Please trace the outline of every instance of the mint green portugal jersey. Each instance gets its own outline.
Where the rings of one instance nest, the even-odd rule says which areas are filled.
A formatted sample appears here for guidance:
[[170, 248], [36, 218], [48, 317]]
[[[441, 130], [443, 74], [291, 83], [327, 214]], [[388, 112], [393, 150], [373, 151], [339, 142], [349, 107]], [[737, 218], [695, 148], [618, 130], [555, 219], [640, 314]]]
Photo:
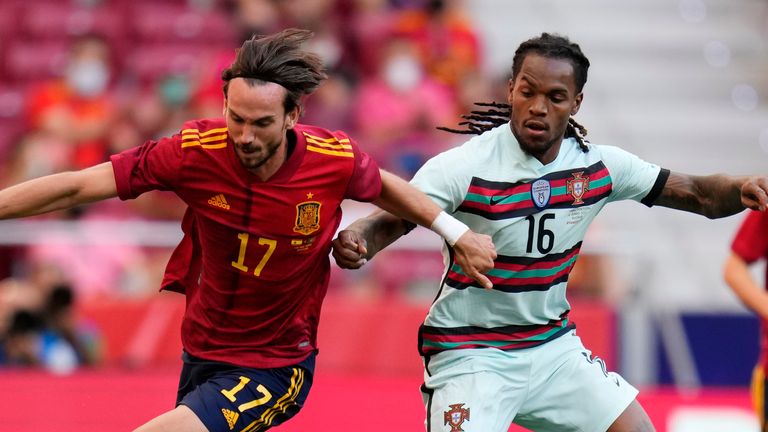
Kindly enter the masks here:
[[590, 151], [584, 152], [573, 138], [565, 139], [555, 160], [546, 165], [522, 151], [509, 126], [505, 123], [429, 160], [414, 176], [412, 183], [428, 195], [448, 213], [467, 224], [472, 230], [492, 237], [498, 253], [494, 268], [487, 275], [495, 286], [492, 290], [484, 289], [463, 273], [453, 261], [452, 251], [447, 245], [443, 248], [446, 270], [437, 296], [420, 330], [420, 348], [423, 356], [453, 349], [494, 347], [505, 351], [536, 346], [558, 337], [575, 327], [568, 317], [570, 307], [566, 297], [568, 278], [578, 257], [587, 228], [606, 202], [629, 199], [651, 206], [663, 187], [669, 172], [617, 147], [588, 144]]

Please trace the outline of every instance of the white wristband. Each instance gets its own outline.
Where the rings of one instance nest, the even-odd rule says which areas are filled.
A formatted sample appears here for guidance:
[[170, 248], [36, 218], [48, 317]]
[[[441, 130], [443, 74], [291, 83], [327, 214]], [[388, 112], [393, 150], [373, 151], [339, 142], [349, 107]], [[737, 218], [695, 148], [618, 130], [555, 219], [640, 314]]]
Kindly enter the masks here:
[[432, 223], [430, 229], [444, 238], [450, 246], [454, 246], [460, 237], [469, 230], [468, 226], [462, 222], [447, 214], [445, 211], [441, 211]]

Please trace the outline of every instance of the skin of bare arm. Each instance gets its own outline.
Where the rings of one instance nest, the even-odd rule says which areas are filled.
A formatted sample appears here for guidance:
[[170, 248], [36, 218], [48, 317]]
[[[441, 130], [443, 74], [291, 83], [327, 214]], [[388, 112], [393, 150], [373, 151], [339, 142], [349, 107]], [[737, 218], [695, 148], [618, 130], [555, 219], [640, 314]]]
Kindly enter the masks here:
[[723, 272], [726, 283], [742, 302], [742, 303], [753, 311], [763, 319], [768, 319], [768, 292], [761, 288], [751, 274], [749, 270], [749, 266], [742, 258], [732, 252], [726, 260]]
[[669, 177], [661, 193], [654, 203], [656, 205], [682, 210], [703, 215], [711, 219], [729, 216], [740, 212], [746, 208], [755, 210], [764, 211], [768, 208], [768, 178], [763, 176], [737, 177], [719, 174], [704, 176], [695, 176], [672, 172]]
[[[404, 180], [392, 174], [382, 170], [382, 191], [380, 196], [374, 203], [382, 209], [365, 218], [358, 220], [340, 233], [333, 243], [333, 255], [340, 267], [352, 269], [360, 267], [377, 252], [390, 244], [405, 233], [405, 219], [429, 228], [442, 210], [431, 199]], [[454, 246], [456, 262], [466, 274], [488, 289], [492, 288], [492, 283], [484, 274], [493, 269], [496, 252], [491, 237], [468, 230], [458, 240]]]
[[88, 203], [115, 197], [117, 193], [113, 169], [111, 162], [107, 162], [78, 171], [58, 173], [26, 181], [4, 189], [0, 191], [0, 219], [18, 218], [46, 213], [69, 208]]

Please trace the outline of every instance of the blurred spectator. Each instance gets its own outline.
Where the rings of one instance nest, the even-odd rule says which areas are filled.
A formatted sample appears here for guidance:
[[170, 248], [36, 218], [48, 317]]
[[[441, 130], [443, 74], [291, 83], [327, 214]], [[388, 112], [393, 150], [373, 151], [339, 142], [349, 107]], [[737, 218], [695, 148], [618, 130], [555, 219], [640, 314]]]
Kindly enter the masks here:
[[112, 78], [109, 46], [102, 38], [88, 35], [73, 41], [66, 64], [63, 78], [44, 83], [32, 91], [27, 110], [27, 121], [30, 128], [50, 134], [51, 139], [66, 143], [73, 148], [69, 163], [74, 170], [104, 161], [106, 156], [106, 134], [110, 126], [115, 109], [115, 103], [109, 89]]
[[445, 149], [446, 135], [436, 131], [435, 126], [453, 122], [456, 109], [456, 102], [448, 88], [426, 75], [415, 45], [407, 39], [390, 39], [384, 48], [376, 75], [362, 80], [354, 106], [354, 116], [360, 140], [364, 148], [383, 166], [408, 179], [419, 168], [426, 159]]
[[293, 27], [307, 29], [313, 31], [314, 35], [307, 48], [316, 53], [323, 59], [325, 68], [333, 73], [343, 70], [350, 74], [357, 68], [353, 58], [349, 56], [350, 52], [346, 36], [348, 24], [343, 19], [342, 6], [337, 0], [281, 0], [276, 2], [282, 21], [282, 28]]
[[50, 268], [62, 275], [63, 280], [70, 281], [79, 296], [89, 300], [95, 298], [107, 296], [143, 296], [152, 291], [154, 278], [149, 274], [146, 250], [141, 245], [130, 243], [120, 239], [112, 224], [103, 225], [97, 222], [110, 221], [124, 221], [137, 220], [137, 217], [124, 209], [120, 202], [108, 201], [93, 207], [79, 219], [82, 223], [74, 230], [63, 229], [46, 233], [44, 238], [34, 242], [28, 246], [27, 259], [32, 270]]
[[20, 309], [14, 311], [10, 318], [10, 322], [3, 339], [2, 352], [0, 355], [4, 364], [11, 366], [37, 366], [41, 363], [39, 354], [40, 350], [40, 339], [43, 327], [42, 320], [35, 314], [27, 310]]
[[391, 35], [395, 14], [387, 0], [353, 0], [353, 5], [350, 20], [348, 26], [348, 32], [350, 36], [350, 47], [356, 67], [362, 76], [375, 75], [381, 47], [385, 46], [386, 42]]
[[17, 145], [11, 149], [5, 169], [2, 174], [4, 184], [14, 184], [18, 182], [63, 170], [71, 169], [71, 162], [74, 149], [69, 142], [56, 135], [53, 131], [43, 130], [33, 130], [22, 136]]
[[320, 124], [330, 130], [352, 130], [354, 126], [352, 116], [353, 109], [354, 89], [350, 81], [339, 74], [330, 76], [316, 92], [305, 103], [300, 122], [310, 124]]
[[79, 365], [96, 365], [100, 357], [98, 333], [94, 326], [79, 322], [75, 314], [75, 293], [69, 285], [57, 285], [51, 290], [42, 313], [44, 324], [42, 358], [45, 365], [58, 371], [67, 371]]
[[96, 365], [99, 359], [99, 342], [98, 333], [95, 328], [78, 322], [74, 314], [74, 294], [70, 287], [63, 285], [50, 288], [44, 303], [38, 309], [19, 305], [9, 316], [0, 351], [0, 363], [12, 366], [41, 366], [52, 372], [59, 373], [68, 373], [83, 365]]
[[408, 9], [401, 14], [395, 24], [395, 31], [402, 37], [406, 37], [415, 43], [419, 48], [420, 55], [423, 60], [428, 74], [435, 79], [455, 89], [464, 77], [479, 70], [481, 58], [479, 39], [465, 11], [461, 0], [425, 0], [422, 8]]
[[280, 19], [276, 4], [274, 0], [234, 0], [230, 14], [233, 18], [235, 24], [238, 28], [238, 44], [256, 34], [269, 34], [278, 30]]

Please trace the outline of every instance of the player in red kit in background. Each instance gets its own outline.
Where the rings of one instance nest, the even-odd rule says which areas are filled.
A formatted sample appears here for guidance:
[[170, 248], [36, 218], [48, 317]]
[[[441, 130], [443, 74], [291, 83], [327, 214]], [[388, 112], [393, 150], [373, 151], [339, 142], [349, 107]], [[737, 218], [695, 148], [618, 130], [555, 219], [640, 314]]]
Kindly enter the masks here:
[[290, 29], [265, 37], [254, 37], [244, 42], [231, 66], [224, 71], [224, 118], [186, 122], [179, 133], [111, 156], [111, 161], [79, 171], [60, 173], [28, 181], [0, 191], [0, 218], [24, 217], [114, 197], [129, 200], [151, 190], [173, 190], [189, 207], [182, 222], [184, 237], [170, 259], [161, 288], [186, 293], [186, 309], [182, 325], [183, 361], [176, 407], [148, 422], [138, 431], [263, 431], [288, 419], [301, 409], [312, 382], [320, 306], [328, 287], [330, 245], [341, 219], [340, 203], [345, 199], [371, 202], [403, 218], [433, 229], [455, 247], [457, 263], [483, 286], [491, 287], [483, 273], [491, 270], [496, 253], [489, 236], [475, 234], [403, 180], [380, 169], [347, 135], [299, 123], [301, 97], [312, 93], [325, 78], [320, 58], [300, 47], [312, 34], [303, 30]]
[[[724, 276], [728, 285], [744, 304], [759, 316], [761, 323], [761, 347], [759, 360], [754, 370], [752, 382], [752, 397], [756, 412], [760, 418], [761, 431], [768, 431], [768, 424], [766, 420], [766, 373], [768, 369], [768, 291], [760, 286], [749, 270], [749, 266], [761, 260], [764, 267], [768, 258], [768, 212], [750, 212], [740, 226], [732, 242], [730, 255], [726, 261], [724, 269]], [[768, 267], [765, 267], [765, 283], [768, 284]]]

